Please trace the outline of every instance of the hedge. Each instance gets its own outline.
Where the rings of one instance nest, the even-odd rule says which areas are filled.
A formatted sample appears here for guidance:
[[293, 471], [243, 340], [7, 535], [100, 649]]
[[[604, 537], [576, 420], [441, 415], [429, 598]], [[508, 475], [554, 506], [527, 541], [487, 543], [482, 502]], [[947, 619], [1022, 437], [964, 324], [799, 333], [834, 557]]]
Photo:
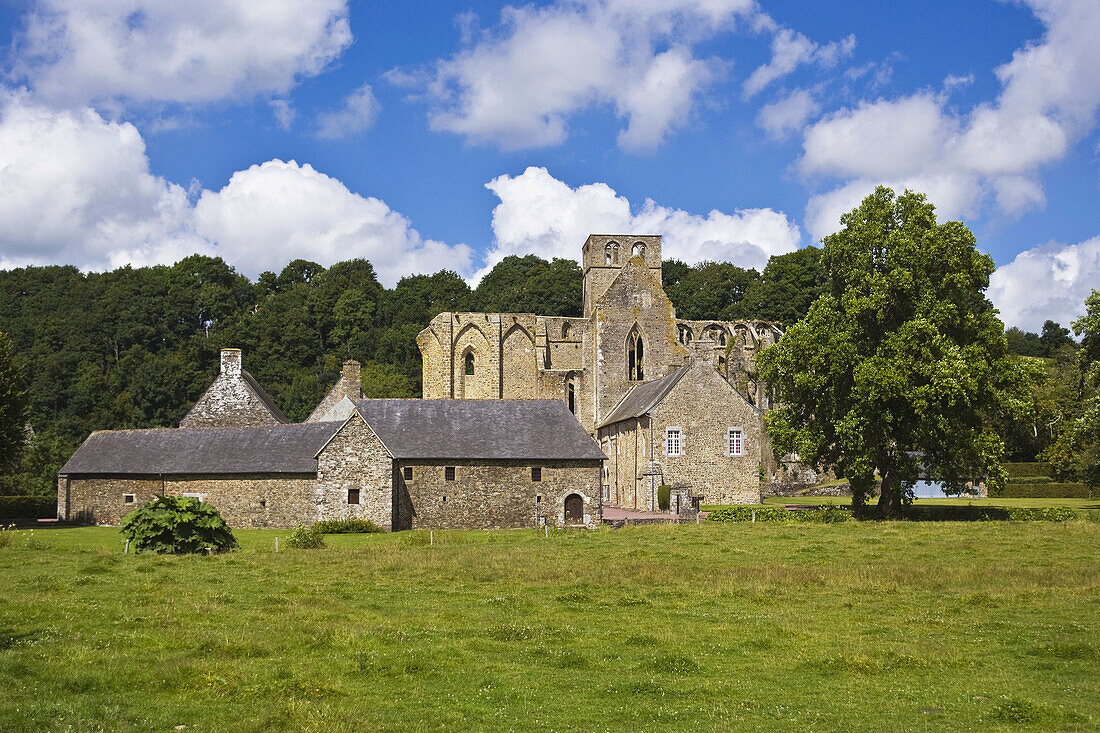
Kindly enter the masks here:
[[384, 530], [372, 521], [358, 518], [350, 518], [342, 520], [322, 520], [315, 523], [312, 527], [323, 534], [373, 533], [378, 533]]
[[1013, 484], [1044, 484], [1054, 482], [1053, 478], [1049, 476], [1012, 476], [1008, 483]]
[[57, 517], [57, 502], [56, 497], [49, 497], [21, 495], [13, 496], [0, 496], [0, 519], [24, 519]]
[[781, 506], [767, 505], [743, 505], [722, 507], [708, 513], [707, 520], [721, 522], [752, 522], [755, 514], [755, 522], [803, 523], [831, 523], [848, 521], [852, 516], [850, 508], [833, 505], [826, 505], [809, 509], [789, 510]]
[[1041, 462], [1020, 462], [1016, 463], [1003, 463], [1004, 467], [1010, 477], [1012, 478], [1028, 476], [1052, 476], [1053, 472], [1050, 464]]
[[1083, 484], [1074, 482], [1060, 483], [1055, 482], [1043, 483], [1014, 483], [1008, 484], [996, 494], [997, 497], [1012, 498], [1092, 498], [1089, 488]]

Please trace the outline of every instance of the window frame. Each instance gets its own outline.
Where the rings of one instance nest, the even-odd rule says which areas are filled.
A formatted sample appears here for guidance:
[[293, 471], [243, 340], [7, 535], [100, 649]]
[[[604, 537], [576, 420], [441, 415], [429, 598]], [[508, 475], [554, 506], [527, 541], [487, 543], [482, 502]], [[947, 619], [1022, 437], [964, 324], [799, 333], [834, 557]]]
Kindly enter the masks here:
[[531, 466], [530, 469], [531, 482], [542, 482], [542, 466]]
[[[361, 505], [361, 493], [359, 488], [349, 488], [347, 491], [347, 495], [346, 500], [348, 505]], [[352, 501], [353, 497], [355, 501]]]
[[131, 504], [136, 503], [136, 494], [132, 493], [123, 493], [123, 504]]
[[[685, 447], [684, 432], [682, 428], [678, 426], [666, 426], [665, 433], [665, 456], [676, 457], [685, 455]], [[675, 453], [671, 452], [673, 440], [673, 432], [675, 432], [675, 439], [677, 450]]]
[[[745, 437], [743, 428], [739, 427], [728, 427], [726, 433], [726, 451], [728, 456], [733, 457], [740, 457], [745, 455]], [[734, 451], [734, 434], [736, 434], [736, 438], [737, 452]]]
[[444, 481], [455, 481], [457, 476], [456, 466], [444, 466]]
[[413, 467], [409, 466], [403, 466], [402, 476], [404, 481], [409, 481], [413, 480], [414, 476], [413, 471]]

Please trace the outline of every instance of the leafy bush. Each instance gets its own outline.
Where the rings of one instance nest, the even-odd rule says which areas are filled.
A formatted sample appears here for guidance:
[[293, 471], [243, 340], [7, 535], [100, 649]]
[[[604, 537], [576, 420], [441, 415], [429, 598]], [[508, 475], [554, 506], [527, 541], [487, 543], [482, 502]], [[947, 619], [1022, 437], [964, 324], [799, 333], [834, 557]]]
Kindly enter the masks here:
[[670, 507], [671, 486], [669, 485], [663, 484], [658, 487], [658, 506], [661, 511], [668, 511]]
[[371, 521], [357, 518], [352, 518], [341, 520], [325, 520], [319, 521], [312, 526], [318, 529], [323, 534], [366, 533], [374, 533], [383, 532], [383, 529]]
[[805, 523], [832, 523], [849, 521], [852, 515], [850, 508], [834, 505], [825, 505], [809, 509], [788, 510], [784, 507], [768, 505], [742, 505], [721, 507], [709, 513], [707, 517], [708, 521], [729, 522], [752, 522], [754, 512], [756, 522]]
[[1023, 483], [1011, 482], [994, 495], [999, 497], [1016, 498], [1091, 498], [1091, 490], [1082, 483], [1071, 482]]
[[57, 516], [57, 500], [55, 496], [14, 495], [16, 496], [0, 496], [0, 519], [48, 518]]
[[[936, 505], [910, 506], [905, 509], [904, 519], [910, 521], [1069, 521], [1077, 518], [1076, 511], [1067, 507], [1040, 507], [1036, 508], [972, 505]], [[861, 519], [877, 519], [874, 506], [867, 506], [856, 515]]]
[[232, 550], [238, 547], [237, 541], [216, 508], [195, 498], [185, 497], [164, 496], [158, 498], [127, 515], [123, 520], [121, 531], [123, 537], [130, 540], [136, 551], [150, 551], [161, 553], [181, 554]]
[[324, 547], [323, 532], [320, 527], [320, 523], [316, 523], [308, 528], [299, 523], [286, 539], [286, 547], [297, 549], [312, 549]]
[[1055, 480], [1049, 476], [1014, 476], [1010, 478], [1009, 483], [1014, 484], [1041, 484], [1050, 483]]
[[1003, 464], [1006, 471], [1011, 480], [1015, 480], [1017, 477], [1034, 476], [1045, 476], [1049, 477], [1053, 475], [1052, 467], [1050, 463], [1042, 462], [1021, 462], [1013, 463], [1009, 462]]

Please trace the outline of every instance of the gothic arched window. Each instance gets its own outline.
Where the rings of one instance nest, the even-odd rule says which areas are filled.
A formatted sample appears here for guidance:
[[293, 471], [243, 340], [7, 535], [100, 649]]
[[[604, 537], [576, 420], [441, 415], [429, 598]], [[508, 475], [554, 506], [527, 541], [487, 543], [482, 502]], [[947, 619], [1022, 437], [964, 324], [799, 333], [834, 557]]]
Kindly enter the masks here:
[[605, 245], [605, 265], [612, 265], [612, 248], [611, 244]]
[[636, 326], [635, 326], [628, 337], [627, 346], [627, 355], [628, 379], [632, 381], [644, 381], [644, 346], [642, 338]]
[[471, 376], [475, 374], [475, 359], [472, 352], [468, 352], [465, 356], [464, 375]]

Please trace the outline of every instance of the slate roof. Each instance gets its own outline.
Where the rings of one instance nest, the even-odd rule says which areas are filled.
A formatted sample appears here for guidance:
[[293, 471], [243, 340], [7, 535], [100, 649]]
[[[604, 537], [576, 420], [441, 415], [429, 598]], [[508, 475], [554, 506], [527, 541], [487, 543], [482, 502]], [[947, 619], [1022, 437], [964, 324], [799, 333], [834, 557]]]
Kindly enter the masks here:
[[63, 475], [82, 475], [236, 474], [243, 473], [314, 473], [317, 469], [316, 452], [341, 428], [342, 422], [323, 422], [255, 427], [162, 429], [105, 431], [92, 433], [59, 471]]
[[281, 423], [288, 424], [289, 420], [286, 416], [276, 404], [271, 396], [264, 390], [250, 373], [246, 370], [242, 369], [241, 374], [245, 382], [273, 416]]
[[603, 427], [622, 420], [640, 417], [646, 414], [660, 403], [690, 369], [690, 364], [686, 364], [660, 379], [637, 385], [627, 394], [598, 427]]
[[444, 459], [603, 460], [604, 454], [562, 401], [554, 400], [477, 400], [369, 399], [358, 402], [357, 409], [395, 458]]

